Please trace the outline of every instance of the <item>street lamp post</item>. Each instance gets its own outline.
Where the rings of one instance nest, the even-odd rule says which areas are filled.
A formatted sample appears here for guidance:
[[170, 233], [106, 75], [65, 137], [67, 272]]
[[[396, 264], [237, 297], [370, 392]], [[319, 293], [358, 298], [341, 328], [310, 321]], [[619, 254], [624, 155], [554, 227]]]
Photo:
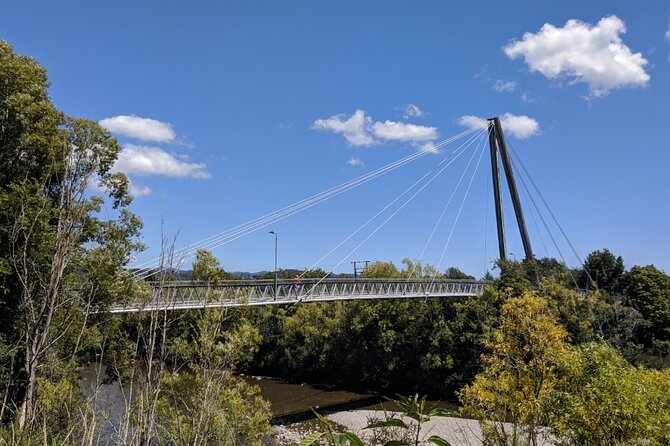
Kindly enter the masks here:
[[276, 232], [274, 231], [269, 231], [269, 234], [273, 234], [275, 236], [274, 255], [274, 300], [276, 301], [277, 297], [278, 287], [278, 273], [277, 264], [278, 242], [278, 236]]

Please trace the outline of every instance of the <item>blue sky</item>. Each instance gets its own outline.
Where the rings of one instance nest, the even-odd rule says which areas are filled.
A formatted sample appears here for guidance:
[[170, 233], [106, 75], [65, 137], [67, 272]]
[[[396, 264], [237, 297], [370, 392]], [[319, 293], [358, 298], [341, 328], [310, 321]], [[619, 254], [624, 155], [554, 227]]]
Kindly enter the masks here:
[[[627, 266], [652, 263], [670, 272], [669, 144], [664, 123], [670, 101], [670, 2], [610, 1], [441, 2], [436, 1], [236, 2], [7, 2], [0, 17], [0, 38], [9, 41], [17, 52], [33, 56], [48, 69], [53, 100], [65, 113], [100, 121], [117, 135], [124, 148], [117, 169], [127, 172], [138, 195], [132, 209], [142, 217], [147, 251], [137, 256], [140, 262], [158, 255], [161, 228], [182, 247], [411, 155], [478, 123], [474, 117], [505, 116], [507, 135], [580, 255], [605, 247], [624, 257]], [[308, 267], [441, 161], [458, 146], [449, 146], [330, 200], [214, 250], [227, 269], [254, 271], [273, 268], [273, 230], [279, 234], [279, 264], [284, 267]], [[474, 145], [353, 253], [349, 255], [402, 201], [317, 266], [349, 272], [351, 260], [399, 260], [419, 256], [471, 154], [478, 148]], [[453, 265], [480, 277], [497, 255], [488, 158], [485, 153], [448, 247], [444, 249], [471, 173], [470, 169], [422, 259], [436, 265], [444, 252], [441, 269]], [[559, 256], [541, 223], [522, 192], [536, 256]], [[508, 201], [506, 215], [510, 251], [520, 258], [522, 250]], [[556, 227], [551, 229], [568, 264], [578, 264]]]

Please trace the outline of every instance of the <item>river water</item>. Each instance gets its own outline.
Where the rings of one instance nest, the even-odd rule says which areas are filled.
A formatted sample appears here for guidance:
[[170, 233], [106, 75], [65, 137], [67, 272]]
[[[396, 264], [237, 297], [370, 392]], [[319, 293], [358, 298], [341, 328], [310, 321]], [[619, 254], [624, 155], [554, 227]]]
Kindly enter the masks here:
[[[270, 402], [273, 415], [272, 424], [276, 425], [313, 418], [313, 409], [321, 411], [338, 411], [356, 409], [381, 409], [381, 403], [388, 400], [379, 395], [368, 393], [362, 393], [311, 385], [304, 383], [292, 383], [269, 377], [263, 377], [244, 375], [239, 375], [249, 383], [258, 386], [263, 397]], [[106, 444], [114, 435], [115, 426], [118, 426], [125, 406], [125, 399], [118, 382], [104, 383], [101, 379], [105, 376], [94, 364], [83, 369], [81, 385], [87, 395], [91, 397], [97, 386], [97, 408], [105, 413], [101, 443]], [[429, 401], [429, 405], [455, 409], [453, 404], [443, 401]], [[396, 409], [386, 401], [383, 406], [388, 410]]]
[[268, 377], [245, 376], [241, 377], [251, 384], [259, 386], [262, 396], [270, 402], [275, 422], [280, 423], [284, 420], [291, 419], [299, 419], [312, 416], [312, 409], [331, 410], [342, 410], [347, 408], [364, 407], [377, 404], [381, 399], [378, 395], [359, 393], [322, 387], [313, 386], [305, 383], [299, 384]]

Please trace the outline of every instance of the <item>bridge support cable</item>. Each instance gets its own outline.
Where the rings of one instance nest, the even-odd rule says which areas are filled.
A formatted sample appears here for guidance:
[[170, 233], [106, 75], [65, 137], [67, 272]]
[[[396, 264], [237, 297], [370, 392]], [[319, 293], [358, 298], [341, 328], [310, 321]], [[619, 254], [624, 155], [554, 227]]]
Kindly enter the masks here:
[[[584, 263], [579, 255], [550, 207], [528, 171], [518, 155], [511, 146], [511, 151], [514, 158], [518, 163], [549, 213], [580, 265], [584, 268]], [[519, 170], [514, 163], [513, 166], [519, 175], [523, 186], [538, 214], [547, 232], [563, 263], [567, 266], [567, 262], [554, 237], [549, 227], [532, 195], [530, 190], [525, 183]], [[573, 275], [570, 273], [571, 277], [577, 288], [579, 287]], [[589, 282], [593, 280], [585, 269]]]
[[[421, 262], [429, 245], [437, 229], [441, 223], [457, 192], [460, 188], [460, 186], [476, 155], [479, 150], [474, 150], [456, 185], [453, 189], [448, 200], [434, 226], [428, 238], [421, 251], [417, 260]], [[416, 263], [412, 263], [412, 268], [408, 276], [408, 280], [412, 277], [416, 268]], [[480, 145], [484, 135], [482, 134], [477, 134], [480, 138]]]
[[[257, 218], [185, 247], [175, 250], [175, 255], [180, 256], [185, 260], [191, 257], [199, 249], [213, 249], [231, 241], [252, 232], [272, 224], [331, 198], [407, 164], [428, 153], [418, 152], [350, 181], [290, 205]], [[152, 269], [156, 267], [154, 259], [139, 265], [139, 269], [135, 272], [135, 277], [145, 278], [153, 274]]]
[[437, 169], [445, 163], [448, 163], [444, 167], [437, 175], [443, 170], [450, 166], [454, 162], [470, 147], [480, 134], [479, 132], [473, 135], [460, 146], [428, 172], [421, 177], [374, 215], [334, 247], [315, 262], [298, 277], [302, 278], [309, 270], [312, 270], [339, 248], [357, 234], [378, 217], [425, 179]]
[[[342, 184], [255, 219], [185, 247], [175, 250], [175, 257], [192, 258], [197, 249], [218, 247], [249, 233], [267, 226], [287, 217], [363, 184], [426, 155], [431, 152], [425, 151], [420, 151]], [[158, 262], [158, 258], [139, 264], [134, 274], [135, 278], [145, 278], [153, 274]], [[471, 129], [444, 140], [434, 145], [433, 148], [440, 148], [478, 131], [478, 129]]]
[[[336, 269], [356, 252], [364, 244], [373, 236], [387, 223], [394, 217], [430, 184], [448, 167], [448, 165], [444, 166], [437, 172], [417, 190], [409, 197], [390, 215], [383, 221], [367, 236], [349, 252], [322, 278], [314, 285], [314, 289]], [[467, 146], [470, 147], [477, 138], [473, 138], [471, 143]]]
[[468, 196], [482, 160], [485, 151], [485, 147], [482, 147], [478, 160], [471, 177], [457, 213], [456, 215], [449, 234], [436, 268], [435, 272], [431, 281], [434, 282], [436, 278], [455, 230], [459, 220], [466, 201], [467, 201]]
[[[331, 195], [324, 197], [312, 202], [307, 205], [295, 210], [293, 210], [289, 213], [286, 213], [271, 221], [265, 222], [258, 226], [249, 228], [243, 232], [228, 237], [210, 246], [209, 249], [214, 249], [238, 239], [261, 228], [269, 226], [315, 205], [348, 191], [364, 183], [362, 182], [338, 191]], [[455, 141], [452, 137], [451, 139], [433, 146], [435, 148], [440, 148]], [[418, 153], [418, 157], [411, 159], [413, 160], [432, 152], [424, 151]], [[366, 182], [381, 176], [381, 174], [366, 180]], [[405, 165], [410, 162], [406, 162], [401, 165]]]
[[[567, 266], [567, 263], [565, 257], [556, 240], [535, 200], [526, 184], [522, 175], [517, 171], [519, 173], [519, 177], [523, 187], [531, 202], [542, 222], [544, 227], [552, 242], [562, 262]], [[576, 288], [579, 288], [578, 284], [572, 273], [568, 270], [570, 276]], [[513, 167], [516, 169], [516, 166]]]
[[[541, 244], [543, 248], [544, 256], [547, 257], [549, 256], [549, 252], [543, 235], [539, 225], [537, 221], [536, 215], [538, 212], [537, 208], [534, 205], [529, 208], [529, 213], [533, 222], [533, 226], [535, 230], [537, 235], [540, 239]], [[531, 202], [531, 197], [529, 191], [521, 173], [512, 159], [512, 165], [519, 179], [522, 183], [522, 187], [520, 191], [522, 194], [525, 202]]]

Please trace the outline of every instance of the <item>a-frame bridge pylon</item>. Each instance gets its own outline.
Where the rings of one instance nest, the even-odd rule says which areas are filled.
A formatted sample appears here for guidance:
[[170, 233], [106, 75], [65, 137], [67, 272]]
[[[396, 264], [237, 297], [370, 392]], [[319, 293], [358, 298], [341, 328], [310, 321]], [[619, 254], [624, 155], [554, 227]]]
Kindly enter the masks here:
[[493, 186], [497, 228], [499, 251], [499, 258], [507, 260], [507, 252], [504, 223], [503, 207], [501, 193], [498, 153], [500, 153], [506, 179], [510, 193], [520, 234], [522, 241], [525, 254], [525, 260], [533, 260], [533, 253], [525, 222], [523, 211], [520, 202], [513, 171], [504, 136], [501, 124], [498, 117], [488, 119], [488, 127]]

